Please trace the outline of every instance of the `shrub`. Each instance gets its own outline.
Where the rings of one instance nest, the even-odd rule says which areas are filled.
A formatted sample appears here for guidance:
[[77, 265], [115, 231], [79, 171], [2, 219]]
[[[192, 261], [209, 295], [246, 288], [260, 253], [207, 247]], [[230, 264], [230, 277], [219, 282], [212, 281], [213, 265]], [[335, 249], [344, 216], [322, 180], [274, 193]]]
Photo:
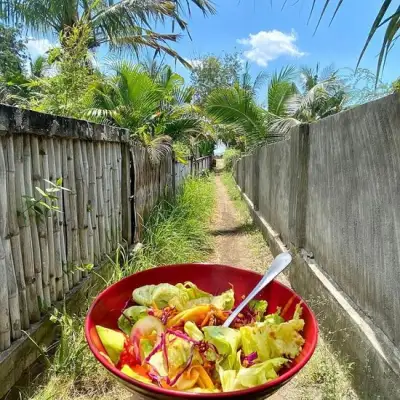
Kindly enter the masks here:
[[232, 171], [234, 163], [240, 156], [240, 151], [236, 149], [226, 149], [223, 155], [224, 165], [224, 166], [226, 170]]

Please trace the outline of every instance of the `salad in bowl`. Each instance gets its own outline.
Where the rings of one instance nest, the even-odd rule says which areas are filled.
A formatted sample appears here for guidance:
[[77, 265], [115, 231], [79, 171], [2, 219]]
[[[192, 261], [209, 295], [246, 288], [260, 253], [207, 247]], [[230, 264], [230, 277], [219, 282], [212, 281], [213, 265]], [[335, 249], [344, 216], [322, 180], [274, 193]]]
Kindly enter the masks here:
[[144, 384], [153, 385], [158, 388], [190, 393], [222, 393], [250, 389], [267, 383], [279, 377], [281, 373], [290, 369], [294, 359], [299, 356], [305, 343], [303, 332], [305, 328], [305, 321], [302, 317], [303, 308], [300, 301], [287, 303], [286, 307], [294, 308], [291, 318], [285, 320], [286, 310], [276, 306], [274, 312], [269, 312], [268, 301], [264, 299], [251, 301], [242, 311], [229, 327], [221, 326], [235, 308], [235, 301], [238, 297], [234, 286], [219, 293], [212, 294], [188, 280], [174, 284], [164, 282], [136, 287], [121, 309], [113, 327], [94, 325], [99, 341], [97, 345], [102, 362], [110, 364], [125, 376]]

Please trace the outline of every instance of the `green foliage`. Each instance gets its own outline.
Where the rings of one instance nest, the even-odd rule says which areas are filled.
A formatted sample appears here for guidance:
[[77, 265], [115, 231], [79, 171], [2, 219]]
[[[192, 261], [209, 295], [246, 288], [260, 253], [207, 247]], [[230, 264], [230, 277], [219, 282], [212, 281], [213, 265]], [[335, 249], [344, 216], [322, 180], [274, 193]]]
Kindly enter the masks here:
[[29, 213], [31, 212], [39, 218], [45, 217], [51, 212], [60, 212], [58, 204], [59, 197], [55, 194], [64, 191], [70, 191], [70, 190], [62, 186], [62, 179], [60, 176], [55, 183], [45, 179], [43, 180], [51, 186], [43, 190], [39, 187], [35, 187], [35, 189], [39, 194], [41, 198], [37, 199], [34, 197], [25, 195], [24, 198], [27, 206], [25, 210], [22, 211], [22, 214]]
[[393, 82], [392, 87], [395, 92], [400, 92], [400, 78], [398, 79], [397, 80]]
[[20, 39], [21, 28], [18, 26], [14, 28], [0, 24], [0, 103], [14, 104], [17, 97], [26, 95], [26, 90], [21, 85], [25, 84], [27, 81], [24, 75], [25, 71], [25, 64], [28, 58], [26, 52], [26, 46], [24, 41]]
[[5, 26], [6, 25], [0, 23], [0, 75], [4, 76], [8, 78], [18, 75], [23, 74], [25, 70], [24, 65], [28, 58], [26, 53], [27, 49], [24, 41], [20, 39], [21, 29], [19, 26], [14, 28]]
[[205, 108], [209, 116], [215, 120], [217, 124], [224, 125], [236, 137], [241, 137], [245, 143], [246, 148], [251, 148], [267, 140], [268, 132], [266, 128], [267, 112], [258, 105], [252, 93], [242, 88], [238, 84], [233, 87], [217, 89], [208, 96]]
[[[88, 47], [92, 49], [105, 43], [113, 50], [125, 49], [137, 54], [144, 48], [153, 49], [156, 53], [163, 52], [176, 58], [186, 65], [186, 61], [170, 48], [168, 43], [177, 41], [179, 35], [172, 33], [165, 34], [154, 32], [150, 27], [152, 23], [169, 21], [173, 24], [177, 24], [182, 29], [186, 29], [187, 25], [181, 15], [186, 7], [189, 12], [194, 5], [206, 15], [216, 12], [210, 0], [178, 0], [170, 1], [148, 0], [125, 0], [117, 2], [110, 0], [26, 0], [22, 2], [18, 0], [0, 0], [0, 15], [3, 15], [6, 21], [14, 23], [20, 21], [32, 31], [45, 35], [62, 33], [64, 40], [74, 26], [87, 23], [89, 34]], [[61, 44], [63, 47], [65, 41], [61, 40]]]
[[[211, 237], [208, 231], [208, 226], [214, 205], [215, 195], [215, 184], [213, 178], [204, 178], [188, 179], [185, 183], [176, 200], [171, 203], [164, 201], [158, 204], [151, 213], [144, 226], [143, 247], [129, 259], [122, 248], [117, 253], [115, 259], [110, 261], [111, 277], [102, 279], [107, 286], [137, 271], [160, 265], [187, 262], [204, 261], [210, 249], [210, 243]], [[69, 400], [73, 398], [87, 399], [92, 398], [103, 399], [120, 398], [120, 395], [111, 395], [119, 383], [114, 380], [110, 380], [98, 362], [92, 355], [85, 341], [83, 329], [85, 310], [79, 315], [69, 315], [65, 309], [61, 312], [55, 310], [51, 317], [52, 321], [60, 325], [61, 335], [53, 358], [45, 357], [51, 365], [47, 372], [46, 385], [38, 390], [34, 395], [23, 397], [38, 400], [54, 398], [61, 400]], [[91, 303], [91, 296], [96, 296], [100, 288], [91, 291], [88, 297]], [[55, 348], [48, 348], [49, 353]]]
[[196, 93], [195, 99], [197, 104], [204, 104], [209, 94], [216, 89], [230, 87], [238, 80], [242, 70], [242, 66], [240, 56], [237, 52], [232, 54], [225, 54], [222, 58], [215, 55], [208, 55], [193, 61], [192, 62], [191, 80]]
[[240, 150], [232, 148], [228, 148], [230, 149], [226, 149], [223, 155], [224, 166], [225, 170], [230, 171], [232, 171], [234, 162], [239, 158], [241, 153]]
[[346, 103], [346, 107], [351, 107], [366, 103], [375, 100], [391, 93], [394, 87], [377, 78], [376, 75], [369, 70], [362, 68], [358, 68], [356, 71], [349, 69], [347, 74], [345, 69], [342, 71], [343, 75], [343, 79], [348, 93], [348, 98]]
[[35, 91], [35, 95], [29, 102], [29, 107], [37, 111], [71, 117], [81, 118], [89, 88], [99, 80], [99, 75], [93, 72], [90, 63], [90, 55], [88, 49], [88, 45], [90, 38], [90, 30], [87, 24], [77, 24], [65, 31], [59, 36], [64, 47], [52, 49], [49, 55], [50, 62], [57, 71], [56, 76], [38, 78], [32, 81], [30, 85]]
[[86, 107], [86, 116], [97, 122], [109, 123], [130, 129], [132, 137], [157, 153], [163, 152], [170, 147], [172, 139], [187, 143], [188, 137], [196, 137], [203, 134], [203, 128], [204, 124], [200, 109], [192, 104], [193, 89], [185, 86], [183, 78], [179, 75], [173, 72], [169, 66], [163, 67], [155, 77], [151, 76], [142, 66], [124, 62], [112, 64], [115, 75], [95, 85], [90, 93]]

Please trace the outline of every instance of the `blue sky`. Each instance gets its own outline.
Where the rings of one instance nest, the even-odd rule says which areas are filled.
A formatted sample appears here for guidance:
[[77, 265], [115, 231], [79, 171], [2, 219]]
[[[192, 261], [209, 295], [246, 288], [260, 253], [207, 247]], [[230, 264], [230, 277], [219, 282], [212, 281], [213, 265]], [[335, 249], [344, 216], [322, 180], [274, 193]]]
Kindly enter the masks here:
[[[243, 58], [249, 61], [254, 75], [263, 70], [271, 72], [287, 64], [315, 66], [318, 61], [322, 66], [334, 63], [337, 68], [349, 67], [354, 68], [370, 27], [382, 2], [378, 0], [346, 0], [332, 25], [329, 27], [330, 17], [337, 2], [333, 1], [330, 9], [314, 36], [314, 32], [320, 9], [316, 9], [313, 17], [307, 26], [307, 21], [312, 0], [289, 0], [282, 11], [281, 6], [284, 0], [215, 0], [217, 15], [205, 18], [198, 10], [193, 10], [192, 16], [188, 19], [192, 40], [186, 35], [173, 47], [186, 58], [193, 60], [206, 53], [222, 54], [236, 50], [243, 53]], [[400, 44], [392, 50], [383, 75], [383, 80], [390, 82], [397, 78], [400, 74], [398, 61], [400, 57]], [[376, 71], [376, 59], [383, 36], [383, 31], [374, 39], [360, 66]], [[47, 50], [53, 40], [45, 39], [31, 38], [27, 45], [34, 56]], [[189, 80], [190, 72], [178, 64], [175, 70]], [[99, 59], [106, 57], [106, 48], [99, 50]], [[316, 2], [321, 6], [325, 2], [320, 0]], [[168, 31], [167, 26], [158, 30]]]

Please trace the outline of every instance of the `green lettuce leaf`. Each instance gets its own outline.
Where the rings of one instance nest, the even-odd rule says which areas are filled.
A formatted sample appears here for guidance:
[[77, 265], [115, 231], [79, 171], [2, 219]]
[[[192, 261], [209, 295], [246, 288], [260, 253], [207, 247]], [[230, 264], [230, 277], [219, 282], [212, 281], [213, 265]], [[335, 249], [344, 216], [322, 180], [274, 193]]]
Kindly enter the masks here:
[[218, 370], [219, 375], [223, 392], [227, 392], [237, 390], [235, 386], [236, 386], [236, 379], [237, 371], [235, 370], [225, 370], [221, 367], [219, 367]]
[[267, 314], [269, 315], [265, 316], [264, 321], [265, 322], [269, 324], [280, 324], [286, 321], [278, 314], [276, 313], [273, 314]]
[[214, 296], [211, 301], [211, 304], [220, 309], [225, 311], [230, 310], [233, 308], [235, 302], [234, 295], [234, 290], [230, 289], [220, 294], [222, 295]]
[[118, 318], [118, 326], [125, 334], [130, 335], [132, 327], [138, 320], [148, 315], [148, 308], [143, 306], [132, 306], [123, 311], [122, 315]]
[[304, 327], [304, 320], [300, 319], [294, 319], [290, 321], [277, 324], [271, 324], [267, 322], [257, 323], [253, 326], [245, 326], [240, 328], [241, 339], [242, 343], [242, 350], [246, 356], [253, 352], [257, 352], [258, 358], [262, 361], [266, 361], [275, 358], [285, 357], [294, 358], [300, 353], [305, 340], [300, 333]]
[[252, 366], [248, 368], [241, 367], [239, 371], [233, 370], [225, 370], [221, 367], [218, 368], [218, 372], [220, 379], [223, 392], [233, 391], [258, 386], [278, 377], [277, 373], [283, 366], [289, 362], [289, 360], [282, 358], [275, 358]]
[[140, 305], [149, 307], [154, 304], [160, 309], [162, 309], [169, 305], [169, 301], [175, 297], [179, 299], [182, 293], [176, 286], [165, 283], [155, 285], [148, 285], [140, 287], [134, 290], [132, 294], [132, 297], [135, 302]]
[[224, 357], [222, 362], [220, 363], [221, 367], [227, 370], [233, 369], [236, 361], [237, 353], [239, 347], [241, 342], [241, 335], [239, 331], [227, 327], [217, 326], [210, 326], [202, 328], [205, 335], [205, 340], [210, 343], [214, 345], [217, 349], [219, 354]]
[[140, 339], [140, 350], [142, 357], [142, 359], [146, 358], [151, 352], [153, 349], [153, 344], [151, 340], [147, 339]]
[[263, 321], [264, 316], [267, 310], [268, 304], [269, 303], [265, 300], [251, 300], [248, 307], [256, 313], [256, 321], [261, 322], [259, 321]]
[[187, 321], [184, 326], [184, 330], [186, 334], [190, 337], [195, 340], [200, 341], [204, 339], [204, 336], [200, 329], [198, 328], [196, 324], [191, 321]]
[[179, 289], [183, 291], [189, 296], [189, 300], [192, 300], [200, 298], [209, 298], [213, 296], [211, 294], [201, 290], [195, 284], [191, 282], [186, 282], [183, 284], [179, 283], [175, 286]]
[[236, 379], [236, 387], [249, 388], [256, 386], [261, 385], [279, 376], [277, 373], [284, 365], [288, 363], [288, 360], [284, 358], [275, 358], [262, 363], [256, 364], [248, 368], [241, 368], [237, 374]]
[[174, 337], [174, 341], [168, 343], [167, 350], [169, 368], [168, 373], [170, 377], [175, 376], [179, 371], [186, 363], [190, 356], [191, 350], [191, 344], [185, 340], [178, 338]]

